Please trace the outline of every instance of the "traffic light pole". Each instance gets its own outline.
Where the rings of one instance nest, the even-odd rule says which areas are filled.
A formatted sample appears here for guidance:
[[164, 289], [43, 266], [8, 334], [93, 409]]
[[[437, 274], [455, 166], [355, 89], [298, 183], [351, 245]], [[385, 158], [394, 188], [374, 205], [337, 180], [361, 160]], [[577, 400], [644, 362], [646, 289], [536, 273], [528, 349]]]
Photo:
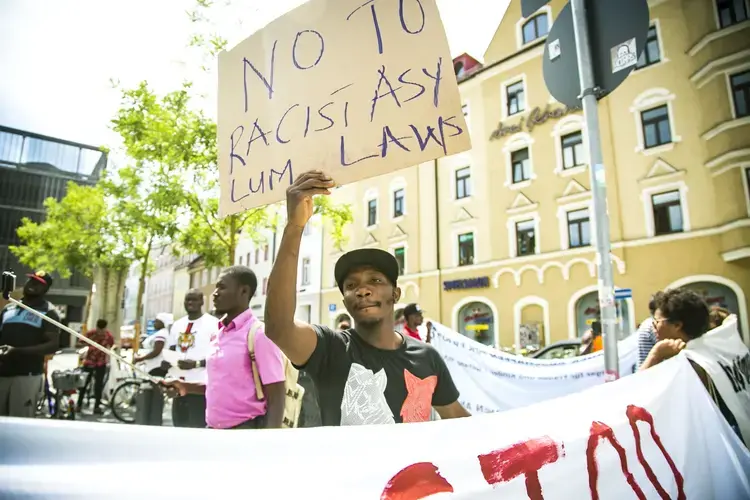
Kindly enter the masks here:
[[586, 13], [586, 0], [571, 0], [571, 4], [577, 57], [581, 87], [581, 99], [585, 118], [589, 150], [589, 167], [593, 204], [596, 241], [596, 259], [598, 271], [598, 294], [603, 335], [605, 366], [605, 381], [612, 381], [619, 378], [619, 363], [616, 328], [616, 308], [615, 303], [613, 273], [610, 255], [611, 251], [609, 219], [607, 205], [606, 184], [600, 133], [597, 100], [598, 89], [594, 80], [593, 68]]

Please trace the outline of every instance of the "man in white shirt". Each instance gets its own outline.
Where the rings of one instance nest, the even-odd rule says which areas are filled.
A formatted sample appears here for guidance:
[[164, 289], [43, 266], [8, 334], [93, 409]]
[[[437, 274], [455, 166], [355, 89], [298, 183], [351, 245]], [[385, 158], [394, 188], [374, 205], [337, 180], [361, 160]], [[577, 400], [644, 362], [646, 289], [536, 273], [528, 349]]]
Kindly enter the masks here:
[[[172, 327], [168, 344], [170, 350], [176, 352], [176, 357], [173, 353], [168, 354], [171, 366], [168, 374], [169, 378], [173, 378], [196, 384], [206, 385], [206, 361], [210, 344], [210, 336], [217, 331], [218, 320], [214, 317], [203, 312], [204, 297], [201, 291], [196, 289], [191, 289], [185, 294], [184, 305], [187, 315], [177, 320]], [[180, 427], [205, 428], [206, 424], [205, 420], [206, 402], [204, 394], [187, 394], [174, 398], [172, 410], [173, 426]]]

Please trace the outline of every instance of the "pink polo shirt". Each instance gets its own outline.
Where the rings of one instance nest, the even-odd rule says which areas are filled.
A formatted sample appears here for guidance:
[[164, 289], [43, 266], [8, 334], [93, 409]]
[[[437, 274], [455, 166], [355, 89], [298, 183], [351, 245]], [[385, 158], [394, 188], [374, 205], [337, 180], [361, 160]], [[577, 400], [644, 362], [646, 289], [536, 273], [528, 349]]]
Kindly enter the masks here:
[[[251, 327], [257, 320], [249, 308], [226, 326], [220, 322], [218, 332], [213, 334], [206, 364], [207, 372], [206, 399], [206, 422], [209, 427], [217, 429], [231, 428], [262, 415], [266, 414], [266, 402], [257, 400], [247, 342], [248, 333]], [[266, 385], [284, 381], [285, 377], [282, 353], [276, 345], [266, 337], [261, 326], [256, 333], [255, 342], [256, 361], [262, 385]]]

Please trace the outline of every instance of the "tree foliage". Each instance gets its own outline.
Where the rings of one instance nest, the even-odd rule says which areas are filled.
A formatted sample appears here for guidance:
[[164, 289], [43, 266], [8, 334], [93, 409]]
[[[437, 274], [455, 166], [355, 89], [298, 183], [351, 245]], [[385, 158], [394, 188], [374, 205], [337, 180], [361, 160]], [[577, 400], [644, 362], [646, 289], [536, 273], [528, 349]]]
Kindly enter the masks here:
[[64, 277], [69, 277], [74, 269], [92, 279], [95, 267], [100, 265], [119, 269], [128, 268], [130, 257], [118, 242], [115, 229], [111, 219], [105, 191], [100, 185], [95, 186], [81, 185], [69, 181], [65, 197], [60, 200], [49, 198], [45, 200], [46, 218], [40, 224], [25, 217], [17, 231], [22, 244], [10, 248], [23, 264], [32, 268], [44, 269], [49, 272], [57, 272]]

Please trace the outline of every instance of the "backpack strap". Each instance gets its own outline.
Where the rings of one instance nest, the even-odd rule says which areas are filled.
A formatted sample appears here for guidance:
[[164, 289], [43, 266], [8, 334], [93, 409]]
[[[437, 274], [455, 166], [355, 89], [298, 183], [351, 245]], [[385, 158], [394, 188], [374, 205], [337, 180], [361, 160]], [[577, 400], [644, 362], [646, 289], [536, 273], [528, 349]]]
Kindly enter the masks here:
[[256, 318], [248, 333], [248, 337], [247, 341], [249, 353], [251, 361], [251, 366], [253, 378], [256, 390], [256, 395], [258, 399], [262, 401], [265, 397], [260, 377], [255, 355], [255, 337], [262, 324], [260, 320]]

